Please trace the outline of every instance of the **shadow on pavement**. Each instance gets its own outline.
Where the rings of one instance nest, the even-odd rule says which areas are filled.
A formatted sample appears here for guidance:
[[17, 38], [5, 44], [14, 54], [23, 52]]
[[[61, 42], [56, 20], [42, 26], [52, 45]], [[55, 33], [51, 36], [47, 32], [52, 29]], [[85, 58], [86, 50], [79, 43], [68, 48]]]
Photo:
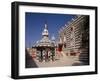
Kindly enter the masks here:
[[25, 60], [25, 68], [34, 68], [38, 67], [35, 62], [32, 58], [28, 53], [26, 49]]

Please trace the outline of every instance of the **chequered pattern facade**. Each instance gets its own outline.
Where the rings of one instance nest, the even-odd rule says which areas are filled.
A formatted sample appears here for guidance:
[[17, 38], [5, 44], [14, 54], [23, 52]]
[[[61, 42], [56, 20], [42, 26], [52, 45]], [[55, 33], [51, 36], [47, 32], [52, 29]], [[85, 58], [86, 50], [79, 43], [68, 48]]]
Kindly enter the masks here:
[[66, 25], [60, 29], [59, 34], [59, 39], [63, 40], [62, 41], [63, 46], [63, 50], [66, 54], [71, 55], [71, 53], [76, 53], [76, 55], [79, 51], [80, 52], [80, 56], [81, 60], [84, 59], [86, 59], [87, 62], [89, 59], [89, 16], [85, 15], [78, 15], [80, 16], [76, 16], [76, 18], [71, 20], [68, 24], [69, 25]]

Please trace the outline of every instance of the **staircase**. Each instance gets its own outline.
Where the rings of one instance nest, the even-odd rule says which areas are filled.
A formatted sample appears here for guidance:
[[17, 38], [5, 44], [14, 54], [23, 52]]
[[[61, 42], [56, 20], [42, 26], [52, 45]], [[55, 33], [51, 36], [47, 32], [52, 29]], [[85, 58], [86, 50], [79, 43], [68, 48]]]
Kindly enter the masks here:
[[81, 53], [79, 57], [79, 60], [85, 65], [89, 65], [89, 50], [87, 49], [82, 49]]

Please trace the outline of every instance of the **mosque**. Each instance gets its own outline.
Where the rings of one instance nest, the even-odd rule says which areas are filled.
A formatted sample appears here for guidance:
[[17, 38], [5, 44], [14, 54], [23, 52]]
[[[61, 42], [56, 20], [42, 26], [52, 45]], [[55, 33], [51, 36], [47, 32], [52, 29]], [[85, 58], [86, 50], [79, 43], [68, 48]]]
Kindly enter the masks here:
[[[74, 63], [75, 61], [74, 59], [77, 59], [77, 61], [82, 62], [81, 65], [89, 65], [89, 16], [79, 15], [68, 24], [66, 22], [65, 26], [58, 31], [58, 41], [57, 38], [55, 40], [54, 34], [50, 39], [50, 33], [49, 35], [48, 27], [46, 23], [44, 25], [44, 29], [42, 33], [42, 37], [41, 40], [36, 41], [36, 43], [32, 46], [32, 50], [31, 48], [29, 49], [33, 51], [32, 52], [28, 54], [33, 54], [31, 55], [33, 58], [35, 54], [37, 56], [35, 56], [37, 60], [35, 61], [43, 62], [43, 61], [47, 62], [51, 61], [55, 61], [55, 63], [57, 62], [56, 59], [58, 60], [62, 60], [68, 62], [70, 62], [70, 64], [70, 65], [74, 65], [72, 64], [71, 63], [72, 62]], [[72, 56], [73, 58], [72, 60], [71, 58]], [[69, 64], [69, 63], [65, 63], [65, 64]], [[33, 52], [34, 51], [36, 52]]]

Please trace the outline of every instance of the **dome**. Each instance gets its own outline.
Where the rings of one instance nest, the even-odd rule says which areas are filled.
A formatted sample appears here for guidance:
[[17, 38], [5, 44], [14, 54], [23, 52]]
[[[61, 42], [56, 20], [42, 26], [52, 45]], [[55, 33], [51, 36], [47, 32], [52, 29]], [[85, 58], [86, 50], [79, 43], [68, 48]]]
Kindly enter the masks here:
[[[47, 25], [46, 23], [43, 31], [42, 34], [42, 39], [36, 42], [35, 48], [36, 47], [53, 47], [52, 42], [53, 41], [49, 39], [48, 35], [49, 35], [47, 27]], [[52, 39], [55, 40], [55, 37], [53, 35]]]
[[52, 34], [51, 40], [55, 41], [53, 40], [55, 40], [55, 36], [53, 35]]

